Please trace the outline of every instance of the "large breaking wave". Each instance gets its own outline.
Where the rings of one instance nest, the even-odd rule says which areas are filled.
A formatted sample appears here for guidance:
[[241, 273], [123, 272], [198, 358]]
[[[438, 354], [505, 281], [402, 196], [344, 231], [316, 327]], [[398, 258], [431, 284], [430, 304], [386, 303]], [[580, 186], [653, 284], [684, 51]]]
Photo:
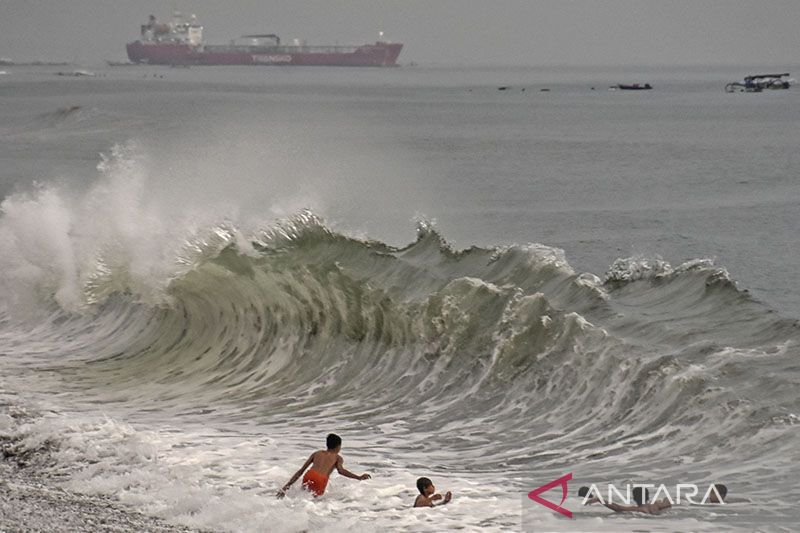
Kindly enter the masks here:
[[[332, 230], [310, 212], [303, 212], [247, 239], [233, 227], [215, 226], [189, 245], [168, 281], [137, 293], [142, 284], [124, 264], [111, 265], [98, 256], [92, 272], [71, 272], [84, 281], [63, 307], [63, 289], [50, 290], [49, 327], [31, 330], [41, 339], [61, 338], [61, 359], [87, 365], [70, 387], [100, 386], [154, 398], [175, 399], [177, 384], [186, 396], [202, 398], [204, 402], [255, 402], [272, 412], [294, 413], [332, 402], [356, 401], [358, 412], [384, 416], [411, 411], [424, 399], [415, 430], [436, 430], [455, 419], [461, 427], [506, 426], [521, 434], [574, 443], [591, 437], [593, 454], [611, 453], [627, 444], [621, 432], [607, 432], [609, 422], [624, 422], [625, 431], [646, 449], [644, 435], [663, 437], [685, 425], [706, 427], [715, 435], [724, 429], [710, 420], [726, 419], [725, 435], [745, 435], [774, 422], [775, 412], [752, 418], [761, 407], [727, 405], [731, 387], [744, 388], [753, 380], [730, 378], [748, 367], [747, 351], [776, 359], [795, 341], [797, 325], [766, 310], [733, 285], [724, 271], [699, 260], [674, 269], [662, 263], [633, 258], [614, 263], [604, 282], [592, 275], [574, 273], [559, 250], [538, 245], [452, 251], [436, 231], [421, 223], [417, 241], [403, 248], [347, 237]], [[496, 443], [499, 462], [514, 439]]]
[[309, 210], [261, 227], [192, 217], [170, 217], [138, 201], [137, 168], [119, 157], [104, 161], [100, 169], [125, 179], [96, 188], [78, 202], [49, 187], [5, 200], [0, 234], [3, 250], [2, 336], [15, 350], [6, 367], [38, 368], [56, 374], [64, 391], [92, 396], [96, 402], [150, 405], [178, 417], [212, 412], [229, 420], [305, 421], [338, 420], [379, 426], [439, 445], [427, 455], [432, 462], [447, 462], [454, 449], [466, 470], [526, 473], [533, 468], [554, 470], [579, 463], [598, 476], [616, 477], [621, 464], [643, 464], [667, 477], [679, 475], [675, 465], [690, 463], [699, 476], [712, 481], [723, 463], [753, 482], [778, 480], [793, 447], [789, 427], [797, 423], [798, 402], [792, 372], [797, 354], [798, 322], [778, 316], [737, 286], [723, 269], [706, 260], [694, 260], [674, 268], [657, 258], [621, 258], [601, 277], [573, 271], [561, 250], [537, 244], [454, 251], [428, 222], [419, 222], [417, 240], [402, 248], [338, 232]]

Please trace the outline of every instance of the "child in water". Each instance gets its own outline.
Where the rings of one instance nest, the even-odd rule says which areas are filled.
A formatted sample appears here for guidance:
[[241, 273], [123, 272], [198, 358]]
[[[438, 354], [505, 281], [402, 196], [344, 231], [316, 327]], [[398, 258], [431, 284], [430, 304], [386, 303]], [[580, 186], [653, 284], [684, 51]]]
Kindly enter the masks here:
[[434, 501], [443, 500], [439, 505], [443, 505], [451, 501], [452, 497], [451, 492], [447, 491], [444, 497], [440, 494], [435, 494], [435, 488], [431, 480], [425, 477], [422, 477], [417, 480], [416, 484], [420, 494], [415, 498], [414, 507], [435, 507]]
[[[364, 480], [372, 478], [369, 474], [356, 475], [343, 467], [343, 460], [339, 453], [341, 449], [341, 439], [338, 435], [330, 433], [326, 440], [327, 450], [321, 450], [314, 452], [283, 488], [278, 492], [277, 497], [282, 498], [293, 483], [304, 473], [302, 485], [307, 490], [313, 493], [315, 497], [324, 494], [330, 475], [335, 468], [339, 474], [353, 479]], [[311, 465], [311, 469], [305, 471]]]
[[[649, 503], [649, 490], [641, 487], [634, 487], [633, 492], [633, 498], [636, 505], [622, 505], [610, 502], [602, 502], [606, 507], [618, 513], [634, 512], [646, 514], [657, 515], [673, 506], [668, 498]], [[585, 498], [589, 492], [589, 487], [580, 487], [578, 495]], [[602, 501], [597, 496], [586, 501], [585, 506]]]

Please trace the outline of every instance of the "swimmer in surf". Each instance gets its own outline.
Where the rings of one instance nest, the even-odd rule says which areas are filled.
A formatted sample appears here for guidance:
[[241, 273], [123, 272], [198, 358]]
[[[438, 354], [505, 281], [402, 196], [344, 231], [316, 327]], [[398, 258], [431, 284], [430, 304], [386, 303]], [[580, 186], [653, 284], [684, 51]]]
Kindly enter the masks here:
[[714, 490], [710, 491], [708, 502], [712, 504], [719, 504], [724, 503], [727, 493], [727, 489], [726, 485], [719, 483], [713, 484]]
[[[649, 491], [642, 487], [634, 487], [632, 494], [635, 505], [622, 505], [614, 503], [602, 503], [608, 508], [618, 513], [629, 512], [635, 512], [654, 515], [658, 515], [663, 511], [672, 507], [669, 499], [665, 498], [661, 500], [648, 503], [649, 497]], [[578, 493], [579, 497], [585, 497], [588, 493], [589, 487], [581, 487]], [[596, 503], [601, 501], [599, 498], [595, 497], [587, 500], [586, 505]]]
[[[335, 468], [339, 474], [353, 479], [364, 480], [372, 478], [369, 474], [356, 475], [343, 467], [343, 460], [339, 453], [341, 449], [341, 439], [338, 435], [330, 433], [326, 440], [327, 449], [314, 452], [303, 465], [277, 494], [277, 498], [282, 498], [294, 482], [305, 472], [302, 484], [305, 489], [313, 493], [315, 497], [321, 496], [325, 491], [330, 475]], [[309, 466], [312, 467], [306, 472]]]
[[440, 500], [444, 500], [439, 505], [443, 505], [451, 501], [452, 496], [451, 492], [447, 492], [444, 497], [440, 494], [435, 494], [435, 488], [431, 480], [425, 477], [421, 477], [415, 482], [420, 493], [416, 498], [414, 503], [414, 507], [433, 507], [437, 504], [433, 502]]

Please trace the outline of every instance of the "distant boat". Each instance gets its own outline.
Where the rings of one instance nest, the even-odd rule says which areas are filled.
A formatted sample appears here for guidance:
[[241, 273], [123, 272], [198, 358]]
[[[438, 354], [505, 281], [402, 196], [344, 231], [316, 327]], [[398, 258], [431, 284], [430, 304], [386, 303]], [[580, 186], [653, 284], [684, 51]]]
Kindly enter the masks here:
[[620, 84], [609, 87], [615, 90], [617, 89], [622, 90], [651, 90], [652, 86], [648, 83], [642, 84], [635, 83], [637, 84]]
[[789, 78], [790, 73], [780, 73], [778, 74], [772, 74], [754, 75], [746, 76], [742, 81], [729, 83], [725, 87], [726, 92], [761, 92], [765, 89], [775, 90], [788, 89], [796, 80]]

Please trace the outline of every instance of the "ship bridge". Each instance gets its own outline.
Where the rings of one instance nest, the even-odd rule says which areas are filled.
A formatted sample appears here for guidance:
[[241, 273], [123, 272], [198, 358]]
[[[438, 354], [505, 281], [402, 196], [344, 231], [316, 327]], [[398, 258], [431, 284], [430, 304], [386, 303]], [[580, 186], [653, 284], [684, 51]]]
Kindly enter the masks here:
[[154, 15], [150, 15], [148, 23], [141, 25], [141, 38], [142, 42], [153, 43], [173, 43], [188, 44], [194, 46], [198, 46], [202, 44], [202, 40], [203, 26], [198, 24], [196, 15], [192, 14], [188, 21], [184, 20], [183, 16], [179, 11], [175, 11], [171, 21], [167, 23], [160, 23]]

